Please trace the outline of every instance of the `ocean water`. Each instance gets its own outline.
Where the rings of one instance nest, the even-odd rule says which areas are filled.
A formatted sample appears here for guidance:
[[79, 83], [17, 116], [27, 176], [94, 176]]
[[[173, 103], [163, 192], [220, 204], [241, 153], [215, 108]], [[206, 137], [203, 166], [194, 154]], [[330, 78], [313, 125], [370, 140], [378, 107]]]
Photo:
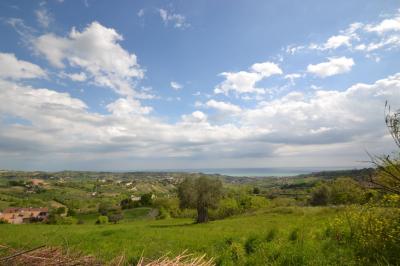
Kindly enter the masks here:
[[334, 171], [339, 170], [352, 169], [353, 168], [339, 167], [314, 167], [294, 168], [287, 167], [289, 168], [211, 168], [189, 169], [169, 169], [163, 171], [180, 172], [200, 173], [211, 174], [217, 174], [240, 177], [242, 176], [249, 177], [279, 177], [294, 176], [302, 174], [308, 174], [313, 172], [326, 171]]

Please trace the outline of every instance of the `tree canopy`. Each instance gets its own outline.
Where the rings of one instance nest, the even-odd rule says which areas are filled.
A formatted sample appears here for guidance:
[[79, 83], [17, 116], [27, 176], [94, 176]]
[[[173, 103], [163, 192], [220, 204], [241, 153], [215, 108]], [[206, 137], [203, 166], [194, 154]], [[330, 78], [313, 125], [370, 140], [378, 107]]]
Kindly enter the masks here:
[[203, 223], [208, 221], [208, 208], [217, 208], [222, 192], [222, 184], [220, 180], [210, 178], [203, 176], [194, 179], [192, 178], [187, 178], [179, 185], [178, 190], [178, 195], [180, 202], [180, 208], [197, 208], [197, 223]]

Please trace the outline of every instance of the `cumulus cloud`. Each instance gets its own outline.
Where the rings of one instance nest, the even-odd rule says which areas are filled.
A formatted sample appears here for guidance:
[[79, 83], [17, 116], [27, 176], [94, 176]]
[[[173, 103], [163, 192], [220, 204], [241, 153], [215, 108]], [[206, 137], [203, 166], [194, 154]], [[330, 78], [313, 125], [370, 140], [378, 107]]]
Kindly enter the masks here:
[[188, 115], [184, 115], [182, 116], [182, 120], [183, 122], [194, 123], [206, 123], [207, 121], [207, 115], [200, 111], [194, 111], [194, 112]]
[[310, 73], [315, 74], [315, 75], [323, 78], [335, 75], [349, 72], [354, 65], [355, 64], [353, 59], [352, 58], [342, 57], [337, 57], [333, 58], [328, 58], [328, 61], [326, 62], [321, 63], [317, 64], [309, 64], [307, 67], [307, 71]]
[[190, 27], [190, 24], [186, 22], [186, 18], [184, 15], [172, 13], [165, 9], [159, 8], [161, 9], [158, 9], [159, 14], [165, 25], [167, 25], [171, 23], [175, 28], [179, 28], [184, 29]]
[[282, 74], [282, 71], [277, 64], [270, 62], [266, 62], [262, 63], [256, 63], [251, 66], [251, 70], [252, 70], [255, 72], [260, 74], [263, 78], [268, 77], [273, 75]]
[[[361, 150], [359, 155], [363, 153], [366, 143], [370, 143], [387, 135], [382, 116], [385, 101], [390, 99], [392, 106], [400, 106], [400, 72], [370, 84], [359, 83], [340, 91], [316, 90], [307, 96], [300, 92], [292, 92], [280, 98], [259, 103], [256, 107], [244, 109], [237, 113], [236, 125], [225, 122], [213, 125], [205, 113], [198, 111], [185, 115], [176, 123], [168, 123], [143, 114], [149, 112], [141, 109], [133, 100], [121, 98], [106, 106], [110, 114], [100, 114], [90, 111], [84, 102], [67, 94], [44, 88], [35, 88], [10, 81], [0, 80], [0, 101], [8, 104], [0, 106], [0, 115], [18, 117], [30, 122], [26, 124], [5, 124], [1, 119], [0, 146], [0, 157], [7, 156], [7, 160], [23, 160], [31, 154], [45, 165], [51, 160], [69, 161], [79, 152], [79, 158], [90, 158], [95, 161], [113, 158], [113, 161], [125, 158], [154, 158], [155, 154], [161, 158], [217, 158], [221, 159], [226, 158], [263, 158], [268, 155], [277, 158], [294, 156], [306, 152], [309, 159], [327, 149], [339, 156], [346, 154], [349, 148]], [[232, 104], [211, 100], [205, 104], [211, 108], [219, 108], [228, 112], [239, 111]]]
[[285, 50], [289, 54], [295, 54], [302, 51], [308, 51], [317, 50], [324, 51], [337, 49], [341, 47], [346, 48], [350, 51], [359, 51], [366, 52], [368, 57], [370, 52], [384, 49], [389, 50], [400, 47], [400, 13], [399, 11], [394, 14], [386, 15], [389, 17], [374, 23], [364, 23], [356, 22], [352, 23], [344, 30], [339, 31], [339, 33], [330, 37], [323, 43], [313, 43], [306, 45], [288, 45]]
[[228, 102], [218, 101], [217, 101], [213, 99], [208, 101], [205, 104], [206, 107], [213, 108], [219, 111], [229, 113], [237, 113], [241, 111], [241, 108], [238, 106]]
[[350, 36], [341, 35], [338, 35], [330, 37], [324, 45], [324, 48], [327, 49], [336, 49], [342, 46], [350, 46]]
[[57, 36], [51, 33], [43, 35], [33, 40], [37, 52], [44, 55], [49, 62], [54, 66], [58, 68], [65, 68], [65, 63], [67, 63], [72, 67], [79, 67], [83, 69], [92, 76], [94, 81], [97, 85], [109, 87], [115, 90], [118, 94], [126, 96], [134, 96], [134, 91], [132, 84], [132, 79], [141, 79], [145, 74], [137, 62], [136, 55], [128, 52], [120, 46], [119, 42], [124, 38], [113, 29], [105, 27], [97, 22], [93, 22], [80, 32], [73, 28], [67, 37]]
[[8, 78], [17, 80], [22, 79], [43, 78], [47, 76], [46, 72], [39, 66], [26, 61], [17, 59], [14, 54], [8, 53], [0, 53], [0, 78]]
[[369, 24], [365, 26], [365, 29], [370, 32], [375, 32], [379, 34], [382, 34], [391, 31], [400, 31], [400, 15], [398, 15], [394, 17], [389, 19], [385, 19], [377, 24]]
[[225, 80], [216, 86], [213, 92], [217, 94], [222, 93], [228, 95], [231, 91], [237, 95], [247, 93], [265, 94], [265, 89], [256, 87], [256, 83], [260, 81], [265, 78], [269, 77], [273, 75], [278, 75], [283, 73], [279, 66], [277, 64], [270, 62], [265, 62], [263, 63], [256, 63], [251, 66], [250, 71], [228, 72], [224, 72], [219, 74], [225, 78]]
[[183, 88], [183, 87], [184, 86], [179, 83], [175, 81], [171, 81], [170, 84], [171, 88], [175, 90], [179, 90]]
[[109, 111], [117, 116], [128, 116], [132, 114], [147, 114], [151, 112], [152, 108], [150, 107], [141, 107], [140, 102], [131, 98], [120, 98], [114, 102], [111, 103], [106, 106], [108, 111]]

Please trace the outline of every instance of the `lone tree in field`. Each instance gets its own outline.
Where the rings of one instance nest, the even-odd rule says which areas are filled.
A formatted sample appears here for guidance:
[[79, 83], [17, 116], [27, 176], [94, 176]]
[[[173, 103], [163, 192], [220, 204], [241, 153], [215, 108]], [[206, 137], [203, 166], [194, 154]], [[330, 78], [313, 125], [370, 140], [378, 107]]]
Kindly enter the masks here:
[[[382, 190], [390, 193], [394, 193], [400, 195], [400, 153], [397, 153], [393, 159], [389, 155], [383, 156], [371, 156], [372, 162], [377, 168], [377, 173], [373, 176], [370, 177], [370, 182]], [[385, 120], [387, 127], [397, 146], [400, 150], [400, 108], [396, 111], [392, 112], [386, 102], [385, 111]]]
[[187, 178], [179, 185], [178, 190], [178, 195], [180, 202], [180, 208], [197, 208], [197, 223], [203, 223], [208, 222], [208, 208], [216, 208], [219, 202], [221, 196], [222, 190], [222, 185], [221, 181], [203, 176], [195, 179], [191, 178]]

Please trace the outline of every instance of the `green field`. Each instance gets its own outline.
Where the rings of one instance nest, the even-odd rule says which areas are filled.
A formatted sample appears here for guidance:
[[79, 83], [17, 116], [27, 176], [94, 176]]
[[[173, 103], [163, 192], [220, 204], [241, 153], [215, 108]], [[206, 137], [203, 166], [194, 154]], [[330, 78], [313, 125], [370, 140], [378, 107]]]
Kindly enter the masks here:
[[[208, 257], [212, 257], [222, 264], [241, 264], [246, 262], [250, 265], [258, 264], [295, 265], [303, 264], [312, 265], [328, 265], [351, 264], [351, 257], [347, 251], [331, 244], [324, 236], [327, 223], [337, 215], [339, 209], [324, 207], [282, 207], [260, 210], [256, 213], [211, 222], [207, 224], [193, 224], [192, 220], [187, 219], [147, 220], [138, 220], [128, 223], [101, 225], [88, 224], [78, 225], [0, 225], [0, 243], [20, 248], [34, 247], [44, 244], [82, 251], [87, 254], [92, 254], [106, 261], [123, 254], [131, 261], [135, 261], [141, 256], [156, 258], [166, 254], [175, 255], [187, 250], [193, 253], [199, 254], [206, 253]], [[254, 239], [254, 252], [247, 252], [250, 240]]]

